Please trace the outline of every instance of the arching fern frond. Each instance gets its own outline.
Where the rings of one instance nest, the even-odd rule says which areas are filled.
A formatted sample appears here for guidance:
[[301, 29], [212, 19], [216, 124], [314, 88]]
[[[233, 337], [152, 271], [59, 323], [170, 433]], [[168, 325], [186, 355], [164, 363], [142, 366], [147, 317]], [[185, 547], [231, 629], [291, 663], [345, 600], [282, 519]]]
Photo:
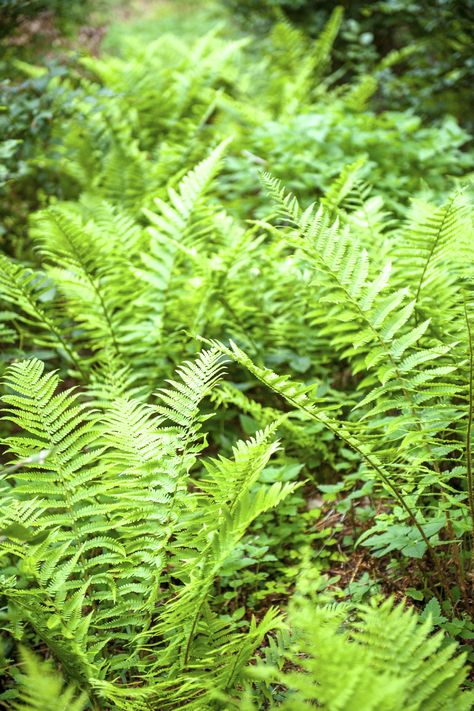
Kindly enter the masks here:
[[38, 215], [33, 235], [40, 245], [42, 254], [46, 260], [54, 265], [49, 270], [66, 299], [65, 305], [72, 318], [85, 329], [91, 346], [95, 349], [107, 348], [117, 355], [120, 354], [117, 318], [118, 305], [116, 292], [106, 287], [114, 266], [107, 259], [102, 241], [96, 240], [94, 232], [83, 225], [78, 217], [65, 207], [51, 207]]
[[[143, 350], [149, 354], [160, 348], [165, 334], [170, 329], [167, 321], [170, 316], [170, 305], [173, 295], [173, 280], [176, 276], [177, 266], [183, 258], [183, 249], [193, 250], [214, 231], [213, 221], [208, 208], [206, 195], [220, 166], [228, 141], [224, 141], [206, 158], [184, 176], [176, 189], [169, 188], [167, 201], [156, 197], [156, 211], [143, 210], [152, 225], [148, 230], [149, 240], [145, 250], [141, 254], [141, 263], [134, 272], [146, 288], [139, 291], [135, 303], [136, 310], [141, 316], [134, 328], [136, 340], [143, 344]], [[129, 338], [135, 337], [130, 331]]]
[[158, 228], [160, 232], [169, 238], [185, 243], [196, 239], [196, 235], [189, 234], [192, 218], [198, 215], [199, 205], [219, 168], [222, 157], [230, 140], [226, 140], [214, 149], [210, 155], [184, 176], [177, 189], [169, 188], [168, 197], [168, 203], [161, 199], [156, 198], [155, 202], [158, 209], [156, 213], [146, 210], [145, 213], [153, 225]]
[[187, 433], [198, 425], [198, 404], [206, 396], [221, 377], [223, 372], [223, 361], [221, 351], [215, 347], [200, 353], [194, 362], [188, 361], [178, 367], [176, 372], [181, 381], [173, 380], [167, 380], [171, 388], [161, 388], [157, 393], [160, 402], [156, 406], [156, 411]]
[[[277, 193], [280, 212], [296, 223], [298, 237], [293, 230], [279, 232], [295, 250], [307, 258], [313, 270], [316, 302], [310, 312], [314, 326], [320, 328], [343, 358], [350, 359], [352, 372], [369, 371], [360, 388], [370, 386], [370, 391], [360, 405], [364, 407], [371, 403], [371, 427], [382, 426], [398, 439], [397, 449], [413, 457], [417, 447], [417, 466], [432, 461], [437, 435], [460, 416], [452, 403], [446, 408], [443, 397], [455, 397], [460, 388], [449, 376], [456, 369], [448, 360], [433, 368], [432, 361], [449, 353], [450, 347], [445, 344], [423, 349], [423, 339], [430, 325], [429, 319], [417, 324], [414, 318], [415, 301], [407, 288], [393, 288], [390, 284], [391, 265], [389, 261], [373, 275], [368, 252], [351, 232], [349, 226], [340, 226], [337, 219], [333, 221], [322, 206], [301, 211], [292, 196], [284, 193], [272, 184]], [[389, 423], [393, 409], [402, 409], [403, 418], [397, 412], [396, 425], [391, 431]]]
[[456, 191], [443, 206], [437, 207], [418, 201], [414, 202], [410, 216], [401, 234], [396, 236], [397, 272], [398, 279], [410, 285], [414, 296], [417, 316], [420, 320], [428, 314], [433, 314], [436, 321], [438, 313], [443, 318], [447, 311], [451, 313], [460, 300], [459, 289], [460, 278], [471, 274], [473, 228], [470, 213], [470, 203], [464, 191]]
[[[232, 459], [222, 458], [206, 463], [207, 477], [196, 483], [200, 490], [189, 504], [189, 512], [183, 522], [183, 528], [176, 542], [178, 553], [181, 549], [174, 574], [185, 582], [173, 602], [169, 603], [154, 632], [168, 641], [164, 659], [169, 654], [187, 664], [192, 657], [198, 665], [204, 636], [212, 640], [212, 629], [217, 619], [208, 606], [208, 599], [215, 578], [250, 524], [261, 513], [274, 507], [294, 490], [296, 485], [292, 483], [255, 487], [258, 477], [278, 446], [270, 440], [275, 428], [269, 427], [248, 441], [237, 445]], [[210, 646], [205, 654], [219, 655], [219, 651]], [[198, 568], [190, 564], [193, 559], [198, 559], [202, 562]], [[194, 532], [189, 546], [190, 532]], [[225, 490], [226, 480], [231, 485]], [[197, 634], [201, 639], [195, 641]]]

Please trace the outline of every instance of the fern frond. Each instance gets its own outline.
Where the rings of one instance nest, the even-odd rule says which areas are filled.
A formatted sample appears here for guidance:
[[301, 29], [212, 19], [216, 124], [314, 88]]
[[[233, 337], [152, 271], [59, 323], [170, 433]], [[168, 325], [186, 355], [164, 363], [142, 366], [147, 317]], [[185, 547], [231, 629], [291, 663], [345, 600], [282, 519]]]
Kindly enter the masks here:
[[[326, 71], [330, 61], [331, 51], [342, 21], [343, 13], [342, 7], [336, 7], [332, 12], [324, 28], [312, 44], [302, 31], [293, 26], [284, 18], [274, 25], [269, 38], [269, 43], [271, 48], [272, 64], [270, 77], [275, 76], [274, 80], [269, 82], [265, 89], [269, 97], [269, 103], [276, 104], [275, 108], [278, 116], [282, 117], [294, 115], [303, 105], [311, 102], [317, 86]], [[282, 83], [280, 73], [275, 72], [275, 66], [281, 68], [286, 80]]]
[[421, 318], [428, 313], [434, 313], [441, 308], [443, 314], [459, 301], [459, 279], [469, 271], [466, 267], [472, 260], [472, 226], [469, 201], [462, 190], [453, 194], [446, 204], [438, 208], [418, 201], [414, 203], [410, 217], [402, 233], [397, 240], [397, 267], [400, 279], [411, 285], [414, 295], [417, 314]]
[[64, 681], [58, 672], [53, 669], [51, 664], [40, 660], [24, 647], [21, 651], [22, 671], [18, 676], [18, 691], [19, 701], [14, 701], [11, 708], [17, 711], [83, 711], [89, 702], [85, 693], [77, 694], [73, 686], [64, 687]]
[[320, 202], [329, 210], [333, 211], [345, 201], [353, 190], [358, 181], [361, 168], [366, 164], [366, 158], [361, 158], [345, 166], [335, 181], [331, 185]]
[[148, 287], [136, 299], [136, 307], [144, 315], [135, 328], [137, 341], [145, 339], [144, 348], [149, 353], [160, 347], [168, 325], [167, 318], [172, 292], [173, 281], [183, 248], [192, 250], [213, 231], [213, 223], [209, 216], [205, 197], [219, 168], [228, 141], [224, 141], [204, 160], [184, 176], [177, 189], [169, 188], [167, 201], [156, 197], [156, 213], [146, 209], [143, 211], [153, 226], [149, 228], [149, 243], [146, 250], [141, 253], [141, 264], [136, 270], [137, 277]]
[[70, 311], [72, 317], [86, 329], [91, 344], [95, 349], [107, 347], [115, 354], [119, 355], [118, 328], [115, 322], [117, 307], [116, 296], [106, 287], [112, 266], [107, 261], [103, 252], [102, 243], [95, 240], [93, 232], [82, 225], [80, 219], [65, 208], [52, 207], [38, 215], [34, 236], [39, 242], [44, 259], [57, 266], [49, 269], [66, 298], [66, 306]]
[[3, 300], [15, 308], [20, 309], [20, 313], [12, 313], [8, 315], [11, 321], [18, 320], [27, 327], [39, 328], [43, 332], [41, 336], [36, 332], [34, 336], [36, 345], [54, 346], [74, 367], [83, 378], [85, 374], [71, 340], [64, 335], [64, 327], [55, 314], [49, 312], [47, 295], [52, 286], [44, 274], [23, 267], [15, 263], [4, 255], [0, 254], [0, 295]]
[[155, 410], [188, 433], [195, 424], [198, 411], [198, 404], [210, 391], [222, 376], [223, 370], [222, 354], [216, 347], [206, 351], [202, 351], [194, 362], [189, 361], [178, 367], [177, 371], [180, 381], [172, 380], [167, 381], [172, 388], [161, 388], [157, 393], [160, 401]]
[[252, 670], [251, 676], [283, 685], [286, 689], [282, 703], [271, 704], [271, 708], [292, 709], [310, 709], [316, 704], [328, 709], [350, 708], [374, 711], [381, 708], [391, 711], [407, 708], [413, 711], [438, 710], [453, 708], [463, 711], [470, 709], [474, 701], [473, 692], [461, 689], [466, 676], [465, 655], [456, 655], [456, 645], [441, 646], [443, 639], [442, 633], [431, 636], [433, 626], [430, 620], [422, 624], [413, 611], [396, 605], [390, 599], [378, 606], [361, 606], [352, 620], [345, 620], [343, 611], [312, 602], [309, 598], [297, 594], [290, 605], [289, 618], [293, 634], [292, 645], [285, 655], [295, 670], [283, 672], [260, 664]]
[[[433, 449], [437, 435], [446, 428], [450, 418], [454, 422], [459, 416], [455, 407], [450, 406], [449, 413], [439, 406], [443, 397], [453, 397], [460, 387], [447, 376], [453, 371], [451, 362], [442, 370], [430, 367], [430, 362], [446, 352], [444, 345], [438, 352], [426, 349], [423, 366], [409, 357], [422, 348], [423, 339], [430, 325], [429, 318], [418, 325], [414, 319], [415, 302], [407, 288], [395, 290], [389, 284], [391, 266], [389, 262], [372, 278], [368, 252], [350, 233], [348, 226], [340, 227], [337, 220], [333, 222], [321, 206], [317, 211], [311, 207], [300, 213], [297, 222], [300, 237], [287, 236], [289, 243], [306, 256], [315, 272], [315, 282], [318, 288], [318, 301], [311, 313], [313, 324], [320, 327], [343, 358], [350, 358], [353, 372], [370, 371], [360, 387], [371, 385], [370, 402], [378, 402], [378, 409], [371, 412], [374, 426], [381, 425], [382, 421], [374, 418], [374, 414], [389, 417], [390, 410], [402, 408], [404, 421], [397, 417], [398, 449], [413, 450], [414, 442], [418, 440], [418, 455], [417, 466], [433, 460]], [[279, 206], [293, 218], [297, 213], [293, 198], [279, 191]], [[363, 399], [363, 407], [370, 401]]]

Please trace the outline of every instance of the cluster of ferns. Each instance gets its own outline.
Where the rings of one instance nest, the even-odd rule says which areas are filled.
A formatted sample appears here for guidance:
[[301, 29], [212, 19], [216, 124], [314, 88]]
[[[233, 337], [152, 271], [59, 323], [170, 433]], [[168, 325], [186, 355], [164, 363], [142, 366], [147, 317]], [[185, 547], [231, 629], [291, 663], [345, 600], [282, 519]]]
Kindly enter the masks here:
[[[471, 449], [473, 372], [474, 268], [473, 214], [468, 190], [458, 186], [432, 201], [381, 194], [370, 183], [370, 166], [364, 156], [347, 163], [314, 200], [295, 195], [271, 172], [255, 172], [263, 161], [240, 146], [249, 125], [286, 119], [317, 103], [363, 116], [377, 79], [365, 75], [356, 86], [332, 88], [325, 75], [341, 16], [337, 10], [317, 42], [310, 46], [284, 22], [273, 29], [274, 68], [257, 105], [250, 102], [252, 76], [263, 76], [263, 67], [238, 78], [247, 40], [224, 41], [212, 33], [177, 55], [178, 40], [166, 36], [144, 49], [132, 48], [126, 58], [83, 59], [80, 76], [52, 79], [63, 117], [52, 154], [43, 159], [63, 177], [66, 192], [33, 215], [23, 244], [0, 253], [0, 335], [2, 346], [2, 442], [0, 534], [4, 699], [10, 709], [34, 710], [292, 709], [419, 711], [472, 708], [473, 694], [465, 689], [466, 657], [431, 622], [391, 598], [356, 606], [330, 602], [321, 577], [308, 563], [287, 606], [223, 611], [215, 595], [225, 565], [256, 520], [303, 486], [316, 450], [332, 460], [345, 456], [353, 475], [382, 500], [386, 513], [367, 530], [364, 545], [375, 555], [390, 553], [421, 562], [431, 593], [454, 614], [472, 614], [474, 491]], [[304, 462], [300, 481], [267, 482], [261, 473], [284, 465], [289, 452]], [[253, 417], [260, 429], [246, 439], [234, 424], [239, 414]], [[240, 135], [219, 140], [233, 121], [242, 125]], [[252, 190], [240, 174], [247, 159]]]

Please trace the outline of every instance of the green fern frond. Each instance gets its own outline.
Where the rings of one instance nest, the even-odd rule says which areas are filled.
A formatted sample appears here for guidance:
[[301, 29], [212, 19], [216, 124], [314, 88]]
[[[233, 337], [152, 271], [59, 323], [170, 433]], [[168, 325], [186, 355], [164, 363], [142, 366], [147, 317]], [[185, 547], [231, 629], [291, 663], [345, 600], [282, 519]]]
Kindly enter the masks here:
[[351, 620], [344, 619], [344, 610], [325, 607], [297, 594], [290, 605], [289, 616], [293, 637], [291, 648], [285, 655], [293, 668], [285, 672], [259, 664], [250, 675], [287, 688], [282, 703], [273, 703], [270, 708], [293, 709], [312, 709], [315, 704], [331, 711], [350, 708], [374, 711], [381, 708], [394, 711], [406, 708], [412, 711], [433, 711], [451, 708], [467, 711], [474, 702], [473, 692], [462, 690], [466, 677], [465, 654], [456, 655], [456, 645], [450, 644], [442, 647], [443, 633], [432, 636], [432, 621], [420, 622], [414, 612], [387, 600], [379, 606], [361, 606]]
[[413, 206], [410, 218], [397, 241], [397, 266], [399, 278], [410, 284], [414, 294], [417, 313], [420, 318], [429, 313], [434, 313], [441, 308], [443, 313], [459, 301], [459, 282], [461, 275], [465, 277], [471, 271], [466, 267], [472, 261], [472, 226], [469, 200], [462, 190], [453, 194], [446, 204], [439, 208], [417, 201]]
[[[0, 254], [0, 296], [4, 301], [20, 311], [15, 313], [11, 312], [7, 315], [12, 324], [16, 319], [27, 328], [40, 329], [34, 333], [35, 344], [55, 347], [79, 373], [83, 378], [85, 374], [71, 339], [65, 336], [63, 323], [58, 319], [56, 314], [50, 312], [50, 303], [47, 296], [52, 287], [45, 274], [36, 272], [18, 265], [4, 255]], [[28, 339], [33, 341], [33, 334], [28, 331]]]
[[358, 181], [361, 168], [366, 164], [366, 158], [361, 158], [349, 164], [343, 169], [338, 177], [331, 185], [320, 202], [329, 210], [333, 211], [345, 201], [353, 190]]
[[316, 41], [314, 49], [314, 66], [317, 71], [320, 76], [326, 69], [330, 61], [333, 46], [339, 31], [343, 19], [344, 11], [343, 6], [336, 6], [333, 10], [326, 24]]
[[168, 202], [156, 197], [155, 202], [159, 212], [155, 213], [148, 210], [144, 211], [151, 223], [170, 239], [185, 243], [190, 240], [194, 241], [197, 237], [189, 234], [190, 222], [197, 211], [203, 198], [220, 166], [222, 157], [230, 141], [226, 140], [214, 149], [210, 155], [185, 175], [176, 191], [169, 187]]
[[96, 348], [108, 347], [116, 356], [120, 353], [118, 341], [118, 328], [116, 324], [117, 296], [107, 289], [107, 282], [113, 265], [108, 262], [103, 251], [103, 242], [96, 242], [94, 233], [82, 225], [80, 220], [66, 208], [53, 207], [38, 215], [34, 236], [39, 243], [44, 258], [55, 266], [49, 270], [66, 298], [66, 307], [71, 311], [71, 316], [85, 328], [91, 343]]
[[64, 687], [64, 681], [58, 672], [53, 669], [51, 664], [40, 660], [24, 647], [21, 651], [22, 672], [18, 676], [18, 692], [19, 700], [14, 701], [11, 708], [17, 711], [82, 711], [88, 706], [88, 700], [85, 693], [77, 694], [73, 686]]
[[160, 346], [165, 333], [168, 303], [171, 293], [173, 279], [182, 248], [195, 250], [197, 245], [213, 231], [213, 225], [208, 212], [205, 197], [219, 168], [225, 150], [229, 142], [225, 140], [204, 160], [184, 176], [177, 189], [169, 188], [168, 201], [156, 197], [157, 211], [143, 210], [152, 225], [149, 229], [150, 240], [146, 251], [141, 254], [142, 266], [135, 270], [140, 279], [147, 287], [142, 296], [138, 295], [136, 306], [144, 313], [145, 319], [136, 327], [141, 340], [144, 333], [147, 340], [146, 347], [149, 352]]
[[[442, 371], [432, 367], [430, 362], [446, 352], [444, 344], [439, 351], [426, 350], [422, 365], [409, 357], [421, 348], [430, 324], [430, 318], [417, 324], [414, 316], [416, 301], [412, 299], [408, 288], [392, 289], [389, 280], [392, 269], [389, 262], [372, 277], [368, 252], [351, 233], [348, 226], [339, 226], [338, 221], [332, 221], [321, 206], [317, 211], [310, 206], [304, 213], [300, 211], [297, 222], [300, 237], [294, 237], [293, 232], [286, 236], [290, 244], [307, 258], [315, 273], [314, 282], [317, 286], [318, 302], [310, 312], [313, 324], [321, 329], [321, 333], [329, 337], [331, 345], [339, 351], [342, 357], [350, 359], [353, 372], [368, 371], [368, 376], [361, 384], [361, 388], [371, 386], [370, 401], [379, 404], [375, 413], [372, 409], [372, 421], [375, 426], [382, 425], [382, 417], [377, 421], [373, 415], [388, 417], [390, 410], [402, 408], [404, 420], [397, 416], [398, 448], [413, 450], [415, 439], [419, 444], [417, 466], [433, 459], [434, 441], [450, 419], [454, 421], [460, 416], [452, 405], [448, 414], [440, 406], [443, 397], [454, 397], [460, 387], [448, 376], [453, 371], [451, 362]], [[298, 214], [298, 209], [293, 197], [277, 189], [280, 210], [293, 220]], [[365, 398], [363, 407], [369, 403]]]
[[[330, 61], [331, 51], [342, 21], [343, 13], [342, 7], [336, 7], [332, 12], [325, 26], [315, 42], [311, 43], [308, 37], [284, 18], [274, 25], [269, 38], [272, 61], [272, 73], [275, 77], [274, 81], [269, 81], [264, 90], [268, 95], [270, 104], [276, 104], [275, 108], [278, 116], [282, 117], [294, 115], [301, 107], [310, 102], [321, 79], [326, 71]], [[275, 72], [275, 66], [280, 67], [285, 73], [285, 78], [289, 74], [292, 79], [281, 82], [280, 72]]]
[[189, 361], [178, 367], [176, 372], [181, 381], [171, 380], [167, 381], [172, 388], [162, 388], [157, 392], [160, 402], [156, 407], [156, 411], [166, 418], [186, 431], [195, 426], [199, 402], [206, 396], [221, 377], [223, 372], [222, 354], [216, 347], [206, 351], [202, 351], [194, 362]]

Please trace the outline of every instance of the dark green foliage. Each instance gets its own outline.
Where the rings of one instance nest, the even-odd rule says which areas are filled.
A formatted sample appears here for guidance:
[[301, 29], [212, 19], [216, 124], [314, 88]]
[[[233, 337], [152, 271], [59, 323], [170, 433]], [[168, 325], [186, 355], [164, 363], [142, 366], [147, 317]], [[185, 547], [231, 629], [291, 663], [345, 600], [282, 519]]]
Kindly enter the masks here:
[[16, 256], [23, 256], [25, 228], [29, 213], [41, 205], [50, 194], [62, 195], [67, 194], [67, 186], [44, 163], [43, 157], [51, 149], [53, 120], [60, 120], [60, 115], [54, 108], [54, 91], [48, 90], [52, 77], [60, 76], [66, 72], [65, 66], [55, 63], [46, 70], [41, 70], [32, 76], [19, 76], [5, 81], [0, 87], [0, 132], [2, 139], [0, 146], [0, 242], [6, 251]]
[[0, 39], [6, 37], [13, 35], [20, 29], [23, 22], [33, 19], [42, 14], [51, 14], [54, 20], [59, 23], [70, 23], [84, 18], [90, 8], [89, 0], [71, 0], [66, 3], [62, 0], [2, 0], [0, 6], [2, 23], [0, 29]]
[[357, 74], [372, 70], [379, 60], [393, 52], [409, 46], [413, 51], [401, 67], [394, 70], [384, 69], [380, 89], [379, 103], [385, 108], [395, 103], [400, 106], [410, 107], [431, 117], [437, 117], [441, 111], [453, 114], [472, 129], [472, 120], [466, 106], [472, 107], [470, 88], [474, 80], [474, 62], [472, 56], [472, 36], [474, 32], [474, 3], [470, 0], [379, 0], [372, 2], [357, 0], [343, 0], [336, 2], [321, 0], [224, 0], [224, 4], [248, 26], [249, 17], [253, 17], [255, 26], [265, 32], [270, 22], [285, 16], [314, 35], [318, 34], [334, 8], [340, 6], [344, 11], [345, 19], [335, 47], [336, 62]]

